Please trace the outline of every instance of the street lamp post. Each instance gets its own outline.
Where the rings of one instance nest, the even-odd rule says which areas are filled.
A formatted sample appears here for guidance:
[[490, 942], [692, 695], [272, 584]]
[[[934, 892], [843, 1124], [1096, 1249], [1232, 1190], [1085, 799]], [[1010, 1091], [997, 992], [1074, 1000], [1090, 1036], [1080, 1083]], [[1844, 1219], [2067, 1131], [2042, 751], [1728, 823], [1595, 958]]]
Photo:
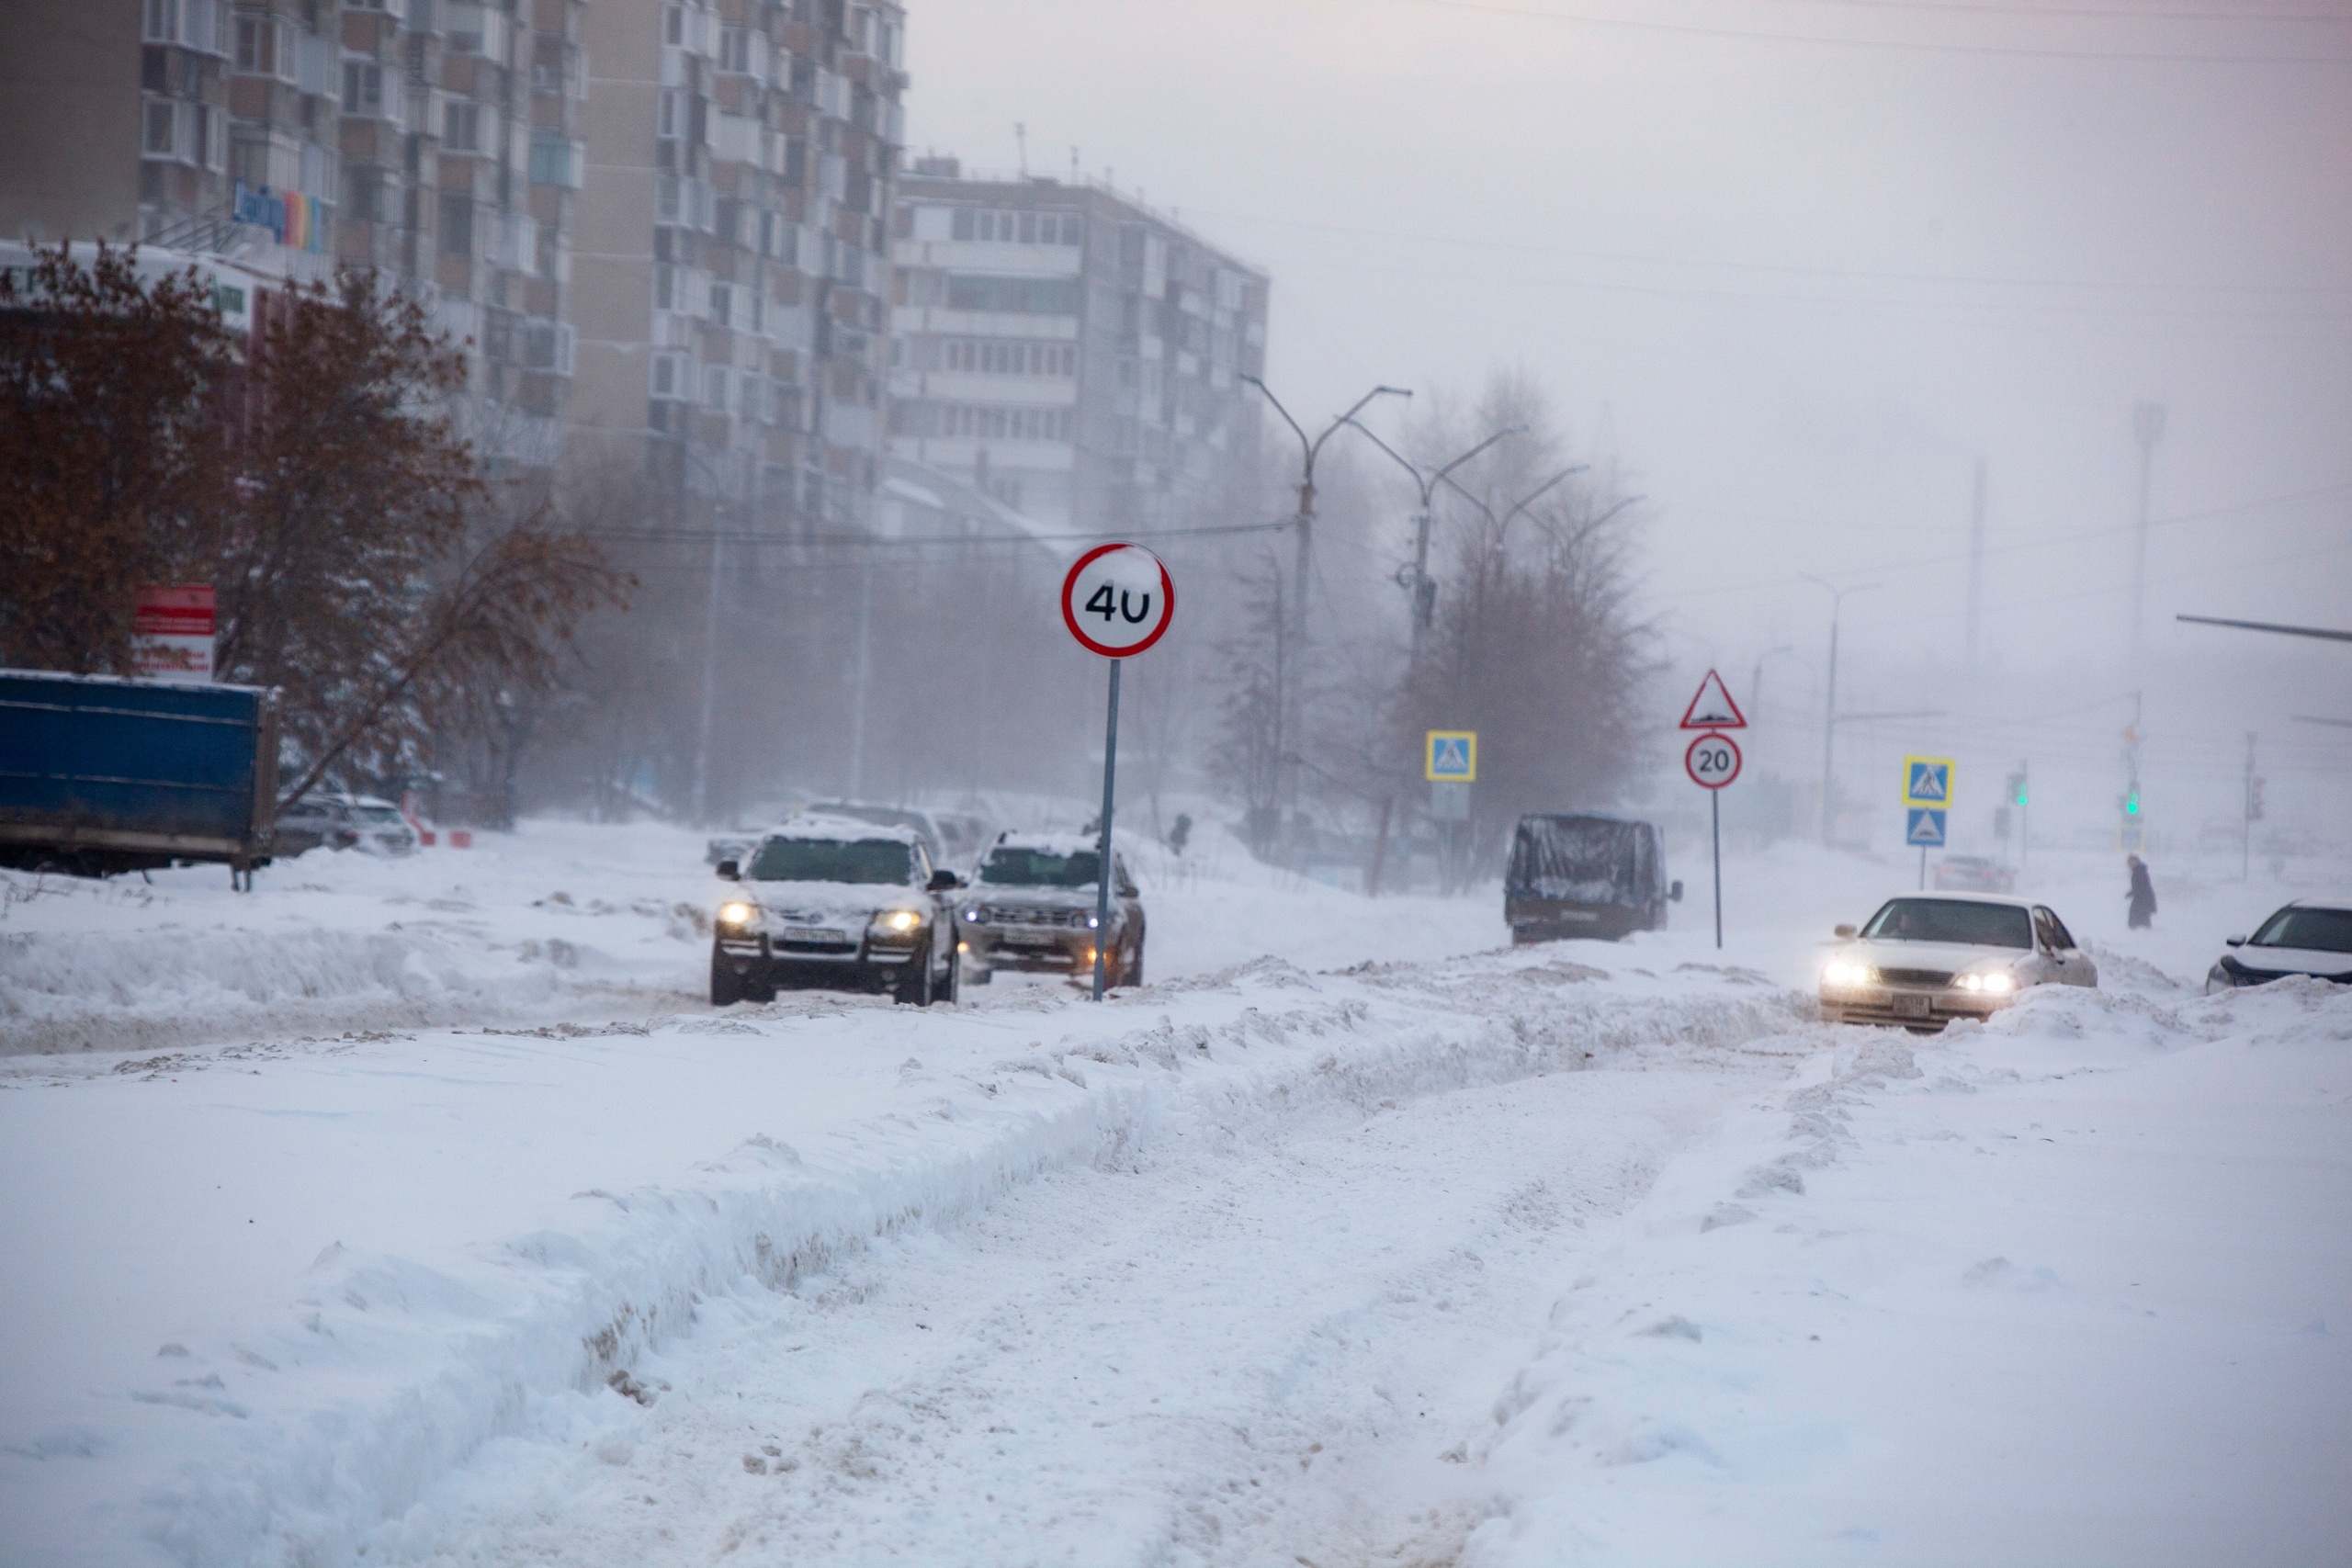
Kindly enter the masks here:
[[[1347, 423], [1408, 471], [1418, 489], [1419, 503], [1416, 517], [1416, 548], [1411, 581], [1407, 586], [1411, 601], [1411, 653], [1418, 662], [1434, 604], [1434, 585], [1427, 571], [1432, 517], [1432, 496], [1439, 483], [1451, 483], [1450, 475], [1455, 469], [1510, 435], [1525, 433], [1526, 425], [1514, 425], [1499, 430], [1439, 468], [1428, 469], [1405, 457], [1351, 415]], [[1514, 507], [1510, 516], [1516, 516], [1524, 507], [1576, 469], [1572, 468], [1556, 475]], [[1459, 493], [1469, 494], [1457, 484], [1453, 486]]]
[[[1303, 677], [1306, 643], [1306, 612], [1315, 498], [1314, 469], [1321, 449], [1331, 435], [1374, 400], [1384, 395], [1412, 396], [1409, 389], [1380, 385], [1372, 389], [1312, 439], [1261, 379], [1246, 374], [1239, 378], [1256, 387], [1301, 441], [1303, 459], [1295, 525], [1296, 535], [1291, 611], [1293, 621], [1287, 659], [1290, 691], [1280, 697], [1281, 705], [1295, 716]], [[1293, 786], [1285, 795], [1295, 795], [1295, 770], [1286, 770]], [[1295, 734], [1300, 727], [1286, 723], [1284, 728]]]
[[1828, 649], [1827, 688], [1825, 713], [1824, 754], [1821, 816], [1823, 846], [1833, 847], [1834, 821], [1832, 793], [1835, 729], [1838, 721], [1837, 702], [1837, 679], [1840, 615], [1844, 595], [1861, 592], [1879, 586], [1876, 582], [1841, 589], [1812, 574], [1800, 573], [1801, 578], [1823, 587], [1832, 594], [1833, 612]]

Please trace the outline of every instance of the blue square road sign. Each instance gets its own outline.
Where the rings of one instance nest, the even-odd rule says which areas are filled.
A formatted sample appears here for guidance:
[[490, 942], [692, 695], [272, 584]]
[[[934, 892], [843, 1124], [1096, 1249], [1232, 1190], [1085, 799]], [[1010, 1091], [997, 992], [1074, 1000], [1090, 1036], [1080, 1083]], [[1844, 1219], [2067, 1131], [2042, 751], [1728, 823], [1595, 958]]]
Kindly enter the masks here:
[[1947, 812], [1939, 808], [1913, 807], [1906, 812], [1906, 846], [1941, 848], [1947, 843]]

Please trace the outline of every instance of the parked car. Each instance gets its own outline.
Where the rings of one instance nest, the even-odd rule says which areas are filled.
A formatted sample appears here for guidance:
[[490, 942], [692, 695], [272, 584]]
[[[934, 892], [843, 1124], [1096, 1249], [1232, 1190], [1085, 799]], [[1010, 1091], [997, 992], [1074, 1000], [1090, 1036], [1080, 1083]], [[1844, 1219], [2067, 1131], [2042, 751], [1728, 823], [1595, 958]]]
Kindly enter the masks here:
[[958, 987], [953, 895], [964, 883], [952, 872], [934, 868], [922, 836], [906, 828], [811, 816], [792, 818], [763, 835], [747, 861], [722, 861], [718, 875], [739, 885], [718, 908], [711, 964], [710, 994], [713, 1006], [772, 998], [778, 988], [807, 987], [888, 990], [901, 1002], [916, 1005], [955, 1000]]
[[1934, 875], [1934, 886], [1940, 891], [1962, 891], [1993, 893], [2009, 893], [2014, 889], [2014, 874], [2011, 868], [1987, 857], [1973, 855], [1948, 855], [1937, 864]]
[[961, 901], [959, 926], [964, 960], [975, 983], [987, 985], [995, 970], [1057, 972], [1091, 977], [1098, 942], [1104, 951], [1106, 985], [1133, 986], [1143, 984], [1147, 919], [1139, 894], [1120, 855], [1114, 852], [1109, 931], [1098, 932], [1099, 853], [1097, 840], [1081, 836], [1005, 832], [991, 846], [978, 869], [973, 891]]
[[806, 808], [809, 814], [909, 829], [920, 835], [934, 864], [947, 865], [953, 858], [946, 840], [931, 814], [912, 808], [840, 801], [812, 805]]
[[1682, 898], [1682, 884], [1666, 881], [1659, 835], [1651, 823], [1597, 814], [1522, 816], [1518, 824], [1505, 879], [1505, 913], [1516, 944], [1574, 938], [1620, 939], [1633, 931], [1657, 929], [1666, 924], [1666, 904]]
[[365, 852], [401, 856], [415, 852], [421, 845], [418, 834], [394, 804], [376, 797], [313, 790], [278, 815], [274, 843], [277, 856], [293, 856], [322, 846], [339, 851], [356, 849]]
[[2290, 976], [2309, 976], [2340, 984], [2352, 985], [2352, 898], [2300, 898], [2277, 910], [2250, 936], [2231, 936], [2224, 944], [2234, 951], [2223, 953], [2209, 972], [2207, 993], [2258, 985]]
[[1860, 929], [1840, 924], [1834, 932], [1843, 942], [1824, 966], [1820, 986], [1820, 1009], [1826, 1021], [1897, 1024], [1922, 1032], [1939, 1030], [1955, 1018], [1987, 1019], [2032, 987], [2052, 984], [2097, 987], [2097, 967], [2052, 909], [2018, 897], [1941, 893], [1890, 898]]

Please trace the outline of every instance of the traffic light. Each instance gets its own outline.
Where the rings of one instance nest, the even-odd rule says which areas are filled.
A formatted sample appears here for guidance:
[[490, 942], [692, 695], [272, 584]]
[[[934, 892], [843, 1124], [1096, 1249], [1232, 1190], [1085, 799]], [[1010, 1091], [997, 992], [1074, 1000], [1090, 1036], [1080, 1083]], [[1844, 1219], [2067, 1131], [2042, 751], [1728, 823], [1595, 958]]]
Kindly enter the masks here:
[[2123, 808], [2126, 817], [2136, 817], [2140, 812], [2140, 795], [2135, 786], [2124, 796]]
[[2023, 807], [2028, 805], [2028, 774], [2022, 771], [2008, 775], [2007, 783], [2009, 795], [2017, 806]]
[[2264, 781], [2258, 777], [2249, 780], [2247, 820], [2257, 821], [2264, 818], [2263, 792]]

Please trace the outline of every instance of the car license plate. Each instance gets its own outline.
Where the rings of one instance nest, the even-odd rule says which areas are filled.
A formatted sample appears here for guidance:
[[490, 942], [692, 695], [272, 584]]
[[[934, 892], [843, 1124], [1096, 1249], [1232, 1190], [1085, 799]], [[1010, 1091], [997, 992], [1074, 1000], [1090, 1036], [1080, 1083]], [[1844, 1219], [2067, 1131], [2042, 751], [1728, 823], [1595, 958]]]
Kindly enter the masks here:
[[1931, 1015], [1931, 998], [1925, 995], [1897, 993], [1892, 997], [1893, 1010], [1897, 1018], [1927, 1019]]
[[1009, 930], [1001, 933], [1000, 940], [1008, 944], [1028, 946], [1050, 946], [1058, 944], [1059, 938], [1057, 933], [1046, 931]]
[[783, 935], [786, 942], [814, 943], [846, 944], [849, 939], [844, 931], [829, 928], [786, 927]]

